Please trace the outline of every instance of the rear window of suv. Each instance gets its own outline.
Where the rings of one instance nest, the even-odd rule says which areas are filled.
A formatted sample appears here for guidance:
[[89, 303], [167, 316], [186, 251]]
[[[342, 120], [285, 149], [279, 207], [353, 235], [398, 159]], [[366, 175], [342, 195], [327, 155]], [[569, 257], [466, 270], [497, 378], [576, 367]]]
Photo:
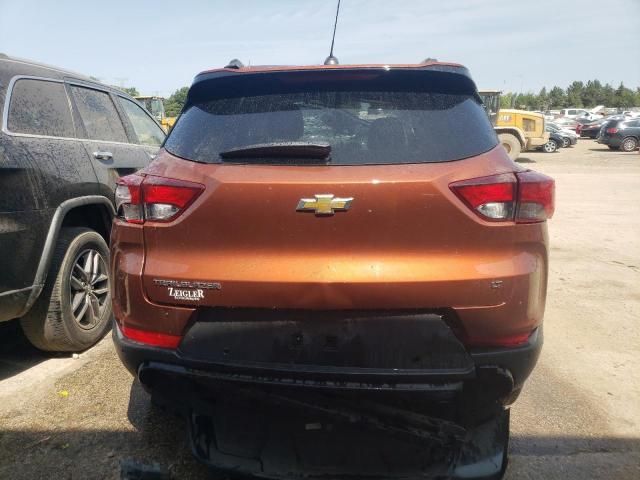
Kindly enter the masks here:
[[[198, 162], [219, 163], [223, 152], [253, 145], [293, 142], [331, 145], [330, 165], [388, 164], [436, 162], [456, 160], [484, 153], [497, 145], [496, 136], [470, 80], [452, 81], [449, 88], [441, 78], [435, 83], [424, 73], [422, 83], [416, 75], [384, 76], [383, 81], [378, 73], [367, 80], [366, 75], [342, 74], [344, 80], [336, 82], [335, 74], [315, 73], [316, 77], [306, 81], [295, 81], [295, 75], [281, 72], [277, 75], [253, 74], [254, 79], [246, 78], [211, 80], [190, 93], [189, 100], [165, 144], [165, 148], [174, 155]], [[257, 162], [256, 158], [247, 158], [246, 163]], [[297, 163], [289, 158], [284, 163]]]

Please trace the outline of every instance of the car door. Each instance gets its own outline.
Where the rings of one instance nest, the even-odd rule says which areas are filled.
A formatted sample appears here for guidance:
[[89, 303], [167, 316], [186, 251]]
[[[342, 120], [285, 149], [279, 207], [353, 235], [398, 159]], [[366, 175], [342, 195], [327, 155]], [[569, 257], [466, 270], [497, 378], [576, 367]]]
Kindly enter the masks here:
[[75, 113], [79, 116], [81, 124], [84, 130], [84, 146], [95, 171], [102, 193], [110, 198], [114, 192], [116, 180], [120, 177], [134, 172], [146, 166], [151, 161], [151, 155], [146, 150], [136, 143], [132, 135], [128, 134], [122, 119], [109, 92], [90, 85], [75, 83], [68, 83], [68, 87], [73, 103]]
[[640, 140], [640, 119], [636, 119], [631, 121], [627, 122], [627, 126], [629, 131], [629, 135], [634, 136], [635, 138]]
[[116, 95], [116, 102], [123, 116], [130, 126], [133, 133], [135, 143], [139, 145], [149, 156], [153, 158], [162, 144], [166, 135], [164, 131], [152, 116], [138, 103], [122, 95]]

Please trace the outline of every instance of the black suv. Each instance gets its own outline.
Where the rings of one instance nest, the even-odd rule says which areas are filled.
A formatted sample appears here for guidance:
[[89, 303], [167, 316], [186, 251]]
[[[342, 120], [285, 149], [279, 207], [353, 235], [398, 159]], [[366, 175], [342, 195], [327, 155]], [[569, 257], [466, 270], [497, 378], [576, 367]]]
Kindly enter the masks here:
[[617, 150], [621, 150], [627, 152], [632, 152], [636, 150], [640, 144], [640, 117], [633, 119], [619, 119], [611, 120], [603, 124], [599, 133], [598, 142], [607, 145], [610, 149]]
[[111, 220], [114, 214], [113, 195], [116, 180], [147, 165], [165, 138], [164, 131], [138, 103], [123, 92], [73, 73], [0, 54], [0, 110], [2, 114], [0, 138], [0, 322], [18, 318], [27, 337], [38, 348], [49, 351], [77, 351], [87, 348], [101, 338], [110, 325], [111, 307], [108, 248]]

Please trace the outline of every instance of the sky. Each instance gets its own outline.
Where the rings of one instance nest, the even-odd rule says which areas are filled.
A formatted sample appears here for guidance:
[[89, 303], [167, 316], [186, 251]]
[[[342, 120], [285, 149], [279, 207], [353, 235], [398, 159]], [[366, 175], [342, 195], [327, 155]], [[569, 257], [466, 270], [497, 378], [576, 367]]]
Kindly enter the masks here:
[[[217, 1], [71, 0], [42, 1], [30, 0], [0, 0], [0, 52], [57, 66], [95, 77], [106, 83], [123, 86], [135, 86], [142, 94], [167, 96], [178, 88], [189, 85], [199, 71], [226, 65], [230, 59], [237, 58], [246, 64], [321, 64], [329, 52], [336, 0], [221, 0]], [[509, 91], [539, 91], [540, 87], [567, 86], [574, 80], [598, 79], [616, 86], [621, 82], [634, 89], [640, 86], [640, 0], [342, 0], [334, 51], [341, 63], [417, 63], [428, 57], [464, 64], [469, 68], [479, 88]]]

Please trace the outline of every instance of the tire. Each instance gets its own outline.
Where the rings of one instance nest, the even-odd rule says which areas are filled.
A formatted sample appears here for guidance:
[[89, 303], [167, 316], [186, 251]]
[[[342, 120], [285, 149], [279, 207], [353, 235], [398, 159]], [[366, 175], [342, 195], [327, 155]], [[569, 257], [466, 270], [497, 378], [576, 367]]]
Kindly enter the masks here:
[[507, 133], [502, 133], [498, 135], [501, 144], [505, 149], [510, 158], [515, 161], [519, 156], [521, 152], [521, 145], [519, 140], [514, 135]]
[[555, 140], [551, 139], [549, 141], [542, 146], [542, 150], [546, 153], [554, 153], [558, 148], [558, 144]]
[[570, 146], [571, 143], [569, 138], [567, 137], [563, 137], [563, 139], [562, 148], [566, 148]]
[[634, 137], [628, 137], [624, 138], [621, 144], [620, 149], [625, 152], [631, 152], [635, 151], [638, 147], [638, 140]]
[[43, 290], [32, 308], [20, 321], [25, 335], [36, 348], [46, 351], [68, 352], [85, 350], [99, 341], [109, 329], [112, 314], [111, 299], [111, 281], [109, 277], [109, 251], [105, 241], [98, 233], [88, 228], [74, 227], [61, 230], [53, 255], [51, 264]]

